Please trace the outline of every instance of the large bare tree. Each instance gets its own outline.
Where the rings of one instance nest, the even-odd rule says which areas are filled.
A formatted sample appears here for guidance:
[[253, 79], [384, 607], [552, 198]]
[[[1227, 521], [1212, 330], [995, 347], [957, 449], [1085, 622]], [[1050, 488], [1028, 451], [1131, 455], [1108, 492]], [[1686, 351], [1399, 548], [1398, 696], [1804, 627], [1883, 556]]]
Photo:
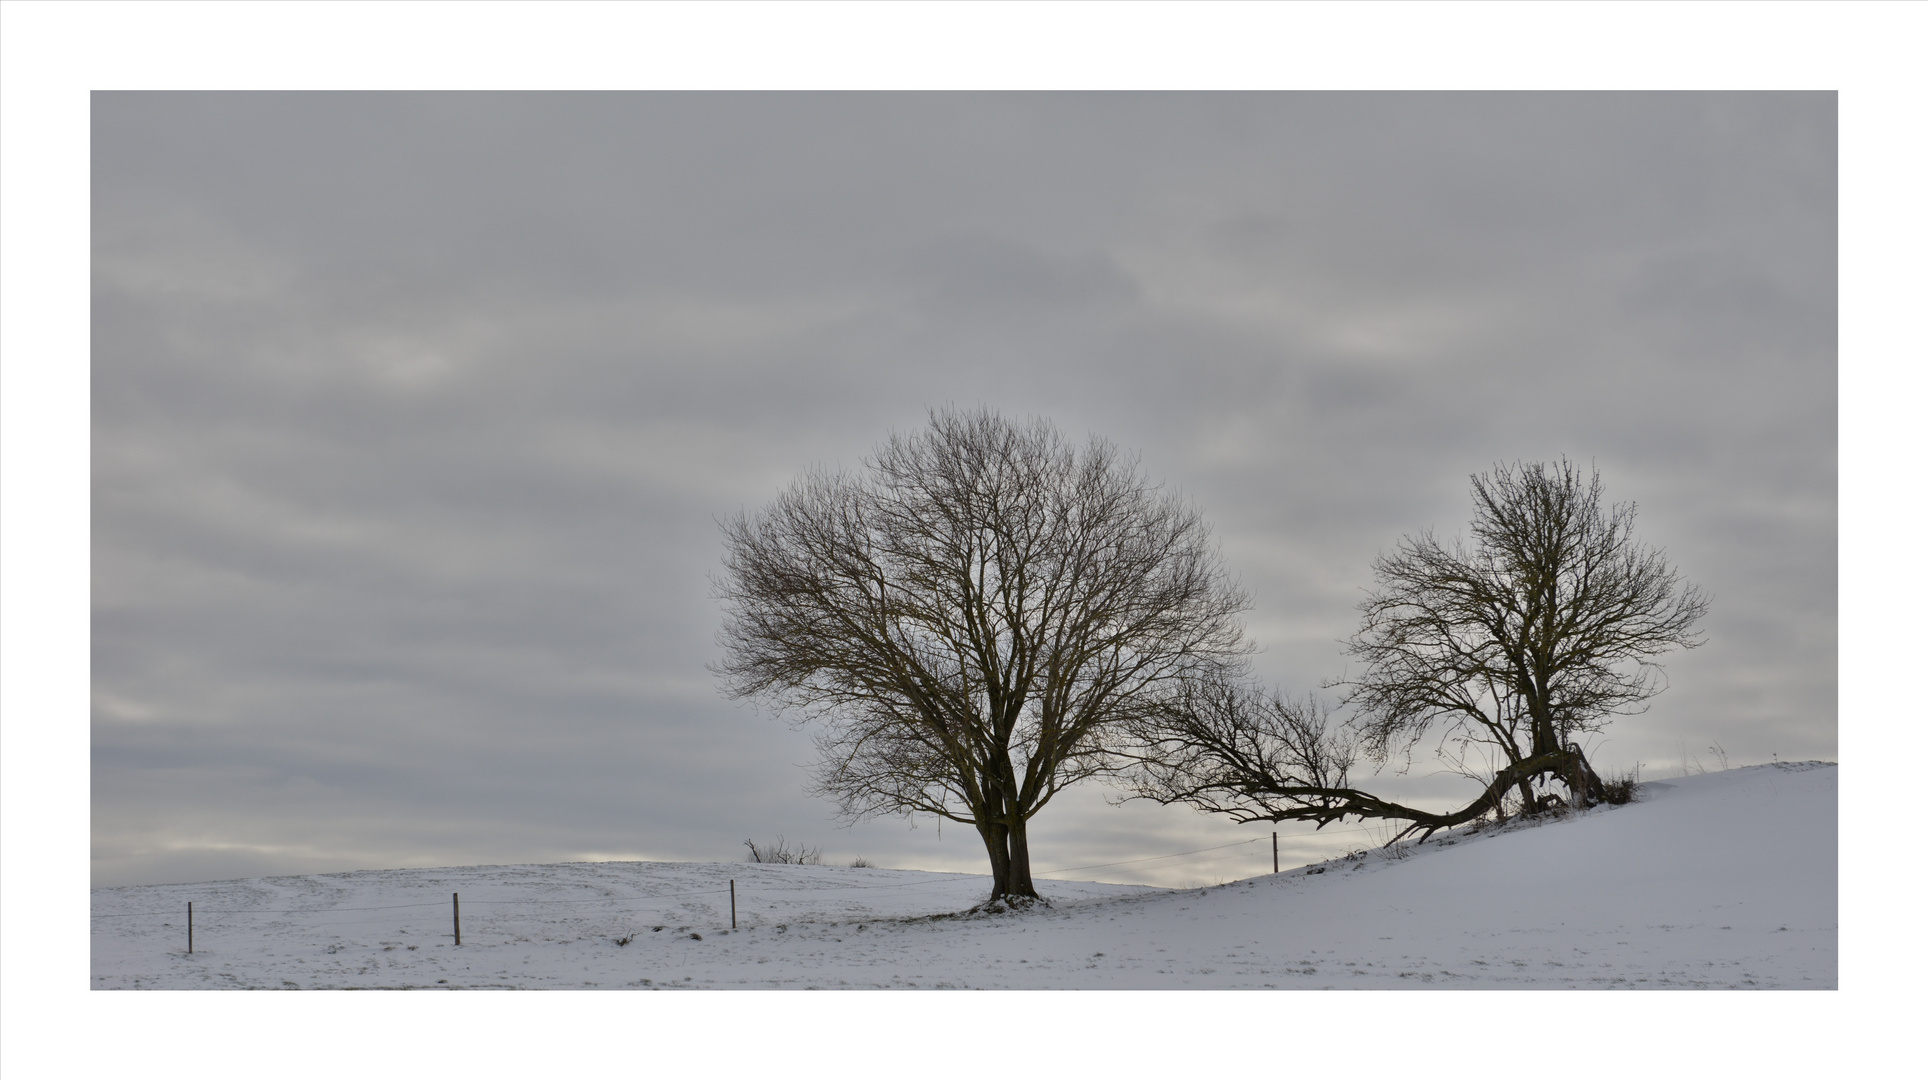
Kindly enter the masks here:
[[[1497, 468], [1471, 480], [1475, 506], [1470, 540], [1437, 541], [1429, 532], [1407, 538], [1373, 565], [1377, 586], [1362, 605], [1364, 623], [1348, 644], [1365, 669], [1343, 688], [1353, 716], [1342, 732], [1315, 706], [1288, 703], [1235, 679], [1211, 679], [1190, 689], [1183, 707], [1140, 727], [1136, 791], [1164, 802], [1186, 802], [1244, 820], [1311, 820], [1321, 825], [1348, 816], [1401, 819], [1423, 834], [1502, 809], [1510, 790], [1529, 814], [1546, 804], [1534, 781], [1558, 781], [1573, 805], [1585, 806], [1609, 795], [1576, 740], [1616, 715], [1640, 710], [1664, 685], [1655, 656], [1702, 642], [1693, 628], [1708, 606], [1706, 597], [1668, 565], [1663, 554], [1633, 540], [1634, 506], [1603, 504], [1600, 480], [1565, 461]], [[1382, 765], [1434, 730], [1446, 744], [1489, 746], [1502, 762], [1473, 803], [1450, 813], [1431, 813], [1389, 802], [1350, 786], [1349, 771], [1362, 755]]]
[[1119, 766], [1111, 751], [1115, 733], [1163, 709], [1199, 671], [1233, 662], [1248, 649], [1237, 616], [1248, 601], [1228, 576], [1197, 510], [1147, 481], [1137, 465], [1100, 438], [1076, 449], [1047, 421], [1012, 422], [989, 412], [944, 411], [915, 433], [894, 435], [854, 474], [812, 471], [766, 508], [725, 522], [726, 556], [715, 590], [725, 609], [718, 673], [731, 696], [761, 699], [818, 728], [815, 791], [835, 798], [847, 819], [921, 812], [971, 825], [986, 845], [993, 879], [992, 900], [1038, 897], [1031, 877], [1027, 823], [1061, 788]]

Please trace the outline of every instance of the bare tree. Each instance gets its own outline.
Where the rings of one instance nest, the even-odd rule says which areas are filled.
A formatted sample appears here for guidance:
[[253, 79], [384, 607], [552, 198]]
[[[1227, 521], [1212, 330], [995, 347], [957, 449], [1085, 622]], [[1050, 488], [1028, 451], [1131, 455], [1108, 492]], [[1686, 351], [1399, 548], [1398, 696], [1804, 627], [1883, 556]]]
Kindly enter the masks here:
[[[1404, 819], [1423, 835], [1502, 808], [1509, 789], [1517, 791], [1524, 812], [1536, 812], [1549, 797], [1535, 798], [1534, 780], [1557, 779], [1577, 807], [1605, 800], [1609, 794], [1576, 740], [1580, 734], [1600, 730], [1612, 715], [1637, 711], [1664, 686], [1656, 655], [1701, 644], [1693, 626], [1708, 608], [1705, 596], [1668, 566], [1663, 555], [1632, 540], [1633, 505], [1603, 506], [1598, 472], [1584, 481], [1575, 465], [1562, 462], [1504, 467], [1472, 479], [1475, 507], [1471, 543], [1410, 536], [1374, 564], [1377, 587], [1362, 605], [1364, 624], [1348, 645], [1366, 670], [1343, 688], [1354, 717], [1341, 731], [1314, 705], [1295, 706], [1223, 676], [1200, 684], [1183, 697], [1183, 707], [1138, 728], [1134, 791], [1163, 802], [1186, 802], [1242, 820], [1310, 820], [1322, 825], [1349, 816]], [[1490, 745], [1505, 760], [1477, 799], [1457, 812], [1437, 814], [1395, 804], [1349, 786], [1348, 773], [1362, 754], [1381, 766], [1435, 729], [1447, 743]]]
[[1116, 733], [1158, 711], [1200, 670], [1232, 662], [1248, 650], [1237, 617], [1247, 598], [1228, 578], [1197, 510], [1147, 481], [1136, 465], [1095, 436], [1080, 452], [1045, 421], [1012, 422], [985, 411], [965, 413], [933, 412], [928, 428], [890, 438], [856, 475], [809, 472], [764, 511], [725, 522], [726, 556], [715, 590], [725, 609], [719, 673], [730, 696], [759, 698], [819, 728], [815, 792], [835, 798], [847, 819], [921, 812], [971, 825], [985, 843], [993, 877], [992, 899], [1037, 898], [1030, 872], [1027, 823], [1061, 788], [1120, 767], [1112, 752]]
[[1310, 820], [1322, 825], [1354, 813], [1368, 797], [1350, 787], [1350, 772], [1358, 759], [1358, 740], [1348, 728], [1332, 724], [1328, 712], [1318, 700], [1290, 701], [1244, 678], [1241, 670], [1229, 667], [1201, 673], [1168, 701], [1167, 711], [1140, 719], [1132, 725], [1133, 745], [1118, 752], [1134, 761], [1128, 782], [1133, 795], [1167, 803], [1185, 802], [1207, 812], [1226, 814], [1238, 822]]
[[1441, 725], [1449, 737], [1493, 745], [1512, 767], [1534, 759], [1558, 760], [1558, 768], [1521, 775], [1517, 788], [1528, 811], [1536, 805], [1531, 778], [1553, 771], [1580, 805], [1600, 799], [1600, 782], [1577, 745], [1576, 736], [1599, 730], [1612, 715], [1641, 711], [1665, 683], [1655, 657], [1674, 648], [1695, 648], [1703, 639], [1693, 629], [1709, 601], [1665, 562], [1664, 554], [1633, 541], [1634, 504], [1604, 505], [1597, 469], [1586, 479], [1565, 459], [1556, 464], [1500, 466], [1471, 480], [1475, 506], [1470, 545], [1457, 539], [1443, 544], [1428, 534], [1408, 538], [1374, 565], [1378, 588], [1362, 606], [1365, 620], [1349, 646], [1367, 670], [1346, 688], [1368, 751], [1379, 762]]
[[752, 839], [747, 839], [743, 842], [750, 852], [749, 862], [764, 864], [807, 865], [821, 865], [821, 848], [800, 847], [791, 850], [784, 836], [780, 835], [775, 843], [766, 841], [761, 844]]

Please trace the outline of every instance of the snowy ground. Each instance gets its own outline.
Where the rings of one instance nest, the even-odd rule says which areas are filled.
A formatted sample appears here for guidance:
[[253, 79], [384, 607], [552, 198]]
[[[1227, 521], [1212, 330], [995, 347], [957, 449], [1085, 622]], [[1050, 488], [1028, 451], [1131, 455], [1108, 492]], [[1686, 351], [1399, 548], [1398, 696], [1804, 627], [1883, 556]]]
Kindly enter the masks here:
[[[610, 863], [383, 871], [93, 891], [92, 984], [96, 989], [275, 988], [936, 988], [1834, 988], [1837, 984], [1837, 767], [1809, 762], [1741, 769], [1646, 785], [1641, 801], [1545, 825], [1485, 829], [1197, 891], [1054, 881], [1040, 885], [1053, 907], [1019, 914], [956, 916], [986, 895], [988, 878], [916, 871], [738, 864]], [[450, 894], [461, 894], [462, 945], [453, 944]], [[194, 954], [186, 954], [185, 907], [195, 902]], [[739, 929], [731, 931], [729, 881], [736, 881]]]

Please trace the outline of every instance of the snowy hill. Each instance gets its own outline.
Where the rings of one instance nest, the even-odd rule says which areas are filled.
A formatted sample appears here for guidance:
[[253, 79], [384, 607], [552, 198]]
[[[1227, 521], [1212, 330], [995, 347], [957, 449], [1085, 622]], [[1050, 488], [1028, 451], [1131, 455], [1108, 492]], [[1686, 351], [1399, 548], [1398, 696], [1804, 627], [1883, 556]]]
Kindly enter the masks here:
[[[95, 988], [1091, 988], [1607, 987], [1834, 988], [1837, 983], [1837, 767], [1806, 762], [1747, 768], [1645, 785], [1639, 802], [1550, 823], [1482, 829], [1198, 891], [1055, 881], [1040, 883], [1053, 908], [1014, 915], [956, 916], [987, 894], [988, 877], [911, 871], [747, 864], [609, 863], [381, 871], [93, 891], [92, 984]], [[452, 893], [460, 893], [462, 945], [453, 943]], [[195, 903], [194, 953], [186, 954], [186, 904]], [[738, 930], [730, 930], [730, 880], [735, 880]]]

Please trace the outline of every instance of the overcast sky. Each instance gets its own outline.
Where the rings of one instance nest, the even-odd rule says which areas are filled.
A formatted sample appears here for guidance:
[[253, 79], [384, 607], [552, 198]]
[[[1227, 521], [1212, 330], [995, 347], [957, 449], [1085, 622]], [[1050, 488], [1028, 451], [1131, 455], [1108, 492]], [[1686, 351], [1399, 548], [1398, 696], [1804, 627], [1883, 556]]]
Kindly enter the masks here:
[[[1667, 662], [1671, 689], [1593, 744], [1602, 770], [1748, 763], [1836, 755], [1836, 120], [1834, 94], [173, 94], [96, 94], [93, 118], [92, 859], [96, 886], [363, 868], [604, 858], [740, 859], [744, 838], [786, 836], [839, 861], [983, 872], [983, 848], [968, 830], [892, 820], [842, 829], [828, 802], [803, 796], [810, 735], [721, 695], [704, 665], [716, 658], [718, 518], [763, 504], [811, 464], [854, 466], [886, 435], [949, 403], [1050, 418], [1076, 439], [1092, 431], [1140, 454], [1146, 472], [1197, 501], [1255, 602], [1247, 621], [1265, 678], [1300, 693], [1338, 676], [1374, 555], [1421, 528], [1455, 533], [1469, 517], [1468, 476], [1503, 461], [1569, 457], [1598, 466], [1610, 499], [1639, 503], [1638, 532], [1713, 596], [1705, 647]], [[1096, 785], [1059, 799], [1033, 825], [1038, 870], [1140, 858], [1270, 834], [1177, 809], [1110, 806]], [[1260, 845], [1077, 874], [1169, 884], [1229, 879], [1271, 868]], [[1370, 786], [1415, 798], [1460, 799], [1474, 787], [1420, 757], [1408, 777], [1381, 775]]]

